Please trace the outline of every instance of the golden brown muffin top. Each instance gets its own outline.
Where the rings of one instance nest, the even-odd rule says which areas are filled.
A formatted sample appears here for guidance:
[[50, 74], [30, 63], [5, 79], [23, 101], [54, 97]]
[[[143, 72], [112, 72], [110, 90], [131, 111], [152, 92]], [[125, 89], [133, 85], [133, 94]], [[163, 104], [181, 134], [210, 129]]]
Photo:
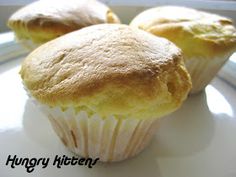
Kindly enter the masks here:
[[50, 106], [59, 106], [65, 108], [72, 106], [78, 110], [85, 109], [98, 113], [102, 116], [107, 116], [113, 114], [124, 116], [143, 118], [158, 117], [173, 111], [178, 108], [186, 97], [191, 86], [189, 75], [184, 67], [180, 50], [172, 43], [165, 39], [157, 37], [141, 30], [124, 25], [110, 24], [103, 24], [87, 27], [63, 36], [44, 44], [31, 53], [24, 61], [20, 73], [25, 85], [32, 95], [39, 101]]
[[232, 21], [228, 18], [217, 15], [196, 10], [189, 8], [173, 6], [162, 6], [160, 7], [152, 8], [145, 11], [136, 16], [129, 25], [142, 29], [158, 36], [164, 37], [170, 40], [183, 50], [184, 55], [188, 57], [204, 57], [211, 58], [215, 56], [223, 55], [233, 51], [236, 49], [236, 30], [232, 24]]
[[69, 32], [80, 29], [84, 27], [96, 24], [105, 23], [120, 23], [118, 18], [106, 5], [95, 0], [59, 0], [55, 1], [45, 0], [41, 0], [32, 3], [22, 8], [16, 12], [9, 18], [8, 25], [11, 29], [15, 31], [17, 38], [22, 39], [29, 39], [36, 43], [43, 43], [50, 40]]

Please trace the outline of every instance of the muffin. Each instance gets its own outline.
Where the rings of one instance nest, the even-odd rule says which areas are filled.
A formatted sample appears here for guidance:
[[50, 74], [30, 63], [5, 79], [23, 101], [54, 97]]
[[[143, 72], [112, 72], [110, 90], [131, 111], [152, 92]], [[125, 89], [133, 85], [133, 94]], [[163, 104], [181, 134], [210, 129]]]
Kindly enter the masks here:
[[114, 24], [101, 24], [87, 27], [60, 37], [42, 45], [27, 56], [22, 65], [20, 73], [26, 89], [30, 96], [49, 119], [55, 131], [65, 146], [78, 155], [85, 157], [100, 158], [100, 160], [105, 162], [112, 161], [120, 161], [139, 153], [149, 142], [156, 130], [160, 118], [176, 110], [182, 103], [185, 99], [191, 87], [191, 81], [184, 65], [180, 50], [172, 43], [165, 39], [157, 37], [141, 30], [124, 25]]
[[53, 39], [63, 35], [70, 32], [92, 25], [104, 23], [120, 23], [119, 18], [104, 4], [95, 0], [59, 0], [55, 1], [41, 0], [32, 3], [24, 7], [16, 12], [10, 17], [8, 21], [8, 25], [15, 33], [17, 39], [25, 46], [30, 49], [34, 49], [39, 45]]
[[163, 6], [146, 10], [135, 17], [130, 24], [132, 26], [146, 31], [158, 36], [165, 37], [182, 49], [187, 70], [190, 73], [193, 85], [191, 93], [196, 93], [204, 89], [205, 87], [213, 78], [230, 56], [236, 49], [236, 30], [232, 24], [232, 20], [221, 16], [183, 7], [167, 6]]

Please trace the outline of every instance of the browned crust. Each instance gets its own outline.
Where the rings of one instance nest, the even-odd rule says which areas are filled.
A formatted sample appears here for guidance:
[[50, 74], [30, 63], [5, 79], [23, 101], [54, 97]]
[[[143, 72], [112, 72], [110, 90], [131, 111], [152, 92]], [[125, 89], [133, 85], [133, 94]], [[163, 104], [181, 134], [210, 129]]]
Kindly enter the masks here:
[[183, 64], [180, 50], [174, 45], [165, 39], [159, 38], [140, 30], [131, 28], [125, 25], [107, 25], [95, 25], [66, 35], [56, 39], [43, 45], [31, 53], [23, 62], [20, 74], [26, 86], [34, 97], [43, 103], [53, 106], [67, 106], [72, 105], [76, 106], [89, 105], [104, 110], [115, 112], [119, 111], [128, 112], [135, 107], [143, 108], [149, 105], [153, 106], [157, 104], [170, 106], [172, 111], [178, 107], [186, 97], [191, 85], [190, 79]]
[[67, 0], [60, 0], [55, 3], [55, 2], [43, 0], [44, 1], [37, 1], [24, 7], [16, 12], [10, 17], [8, 21], [8, 25], [16, 34], [19, 39], [28, 39], [32, 40], [36, 43], [43, 43], [47, 41], [72, 31], [80, 29], [84, 27], [96, 24], [105, 23], [120, 23], [119, 19], [106, 5], [94, 0]]
[[212, 60], [215, 56], [223, 56], [227, 53], [232, 53], [236, 48], [236, 30], [232, 24], [232, 21], [228, 18], [200, 11], [195, 10], [190, 8], [171, 6], [163, 6], [146, 10], [135, 17], [129, 25], [142, 29], [158, 36], [164, 37], [170, 40], [183, 50], [184, 55], [186, 56], [185, 59], [191, 57], [204, 57]]

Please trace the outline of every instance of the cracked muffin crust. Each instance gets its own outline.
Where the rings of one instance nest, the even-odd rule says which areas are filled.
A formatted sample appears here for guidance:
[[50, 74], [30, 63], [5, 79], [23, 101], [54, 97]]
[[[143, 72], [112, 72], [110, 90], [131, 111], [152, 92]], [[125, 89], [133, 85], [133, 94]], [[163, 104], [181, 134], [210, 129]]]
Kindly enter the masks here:
[[113, 114], [134, 117], [143, 119], [148, 118], [159, 117], [173, 111], [178, 108], [186, 97], [191, 86], [191, 81], [183, 63], [180, 50], [172, 43], [165, 39], [154, 36], [141, 30], [132, 28], [125, 25], [103, 24], [89, 27], [71, 33], [51, 41], [41, 46], [34, 51], [24, 60], [20, 73], [24, 83], [32, 95], [39, 101], [50, 106], [58, 106], [66, 108], [72, 105], [78, 110], [85, 109], [89, 111], [96, 112], [103, 117]]
[[8, 26], [15, 32], [17, 39], [22, 40], [29, 40], [36, 44], [40, 44], [48, 41], [65, 34], [82, 28], [88, 26], [103, 23], [120, 23], [119, 18], [104, 4], [95, 0], [59, 0], [55, 1], [41, 0], [32, 3], [22, 8], [16, 12], [9, 18], [8, 22]]

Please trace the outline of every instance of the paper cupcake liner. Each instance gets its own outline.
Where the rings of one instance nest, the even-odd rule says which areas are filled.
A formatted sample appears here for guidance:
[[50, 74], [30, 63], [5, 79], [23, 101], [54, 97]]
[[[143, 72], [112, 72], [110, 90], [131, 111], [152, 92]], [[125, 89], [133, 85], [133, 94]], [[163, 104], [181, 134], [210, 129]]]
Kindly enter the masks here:
[[214, 58], [208, 59], [210, 58], [188, 58], [185, 62], [186, 67], [191, 77], [192, 81], [192, 89], [189, 94], [193, 94], [198, 92], [205, 88], [207, 86], [217, 73], [227, 60], [228, 59], [228, 55], [226, 56]]
[[23, 47], [29, 51], [32, 51], [41, 45], [42, 44], [36, 44], [31, 41], [32, 40], [26, 39], [19, 39], [15, 38], [16, 42], [17, 42]]
[[82, 111], [75, 113], [73, 108], [69, 108], [65, 111], [62, 111], [59, 107], [51, 108], [47, 106], [43, 106], [36, 103], [40, 108], [48, 117], [54, 130], [61, 140], [65, 146], [69, 148], [73, 152], [81, 156], [85, 157], [100, 158], [100, 160], [105, 162], [110, 161], [119, 161], [133, 156], [137, 154], [145, 148], [149, 143], [157, 127], [158, 123], [157, 119], [149, 119], [145, 120], [133, 119], [129, 118], [123, 119], [116, 118], [115, 116], [111, 116], [104, 119], [96, 114], [90, 116], [86, 111]]
[[25, 87], [25, 89], [30, 99], [48, 118], [54, 130], [64, 145], [70, 150], [75, 153], [84, 157], [99, 158], [102, 162], [120, 161], [128, 158], [134, 156], [143, 150], [149, 143], [155, 133], [159, 123], [159, 119], [148, 119], [144, 120], [132, 118], [118, 118], [113, 115], [105, 118], [101, 118], [98, 114], [89, 115], [86, 111], [75, 112], [73, 107], [69, 108], [64, 111], [62, 111], [60, 107], [49, 108], [51, 107], [40, 103], [32, 97]]

